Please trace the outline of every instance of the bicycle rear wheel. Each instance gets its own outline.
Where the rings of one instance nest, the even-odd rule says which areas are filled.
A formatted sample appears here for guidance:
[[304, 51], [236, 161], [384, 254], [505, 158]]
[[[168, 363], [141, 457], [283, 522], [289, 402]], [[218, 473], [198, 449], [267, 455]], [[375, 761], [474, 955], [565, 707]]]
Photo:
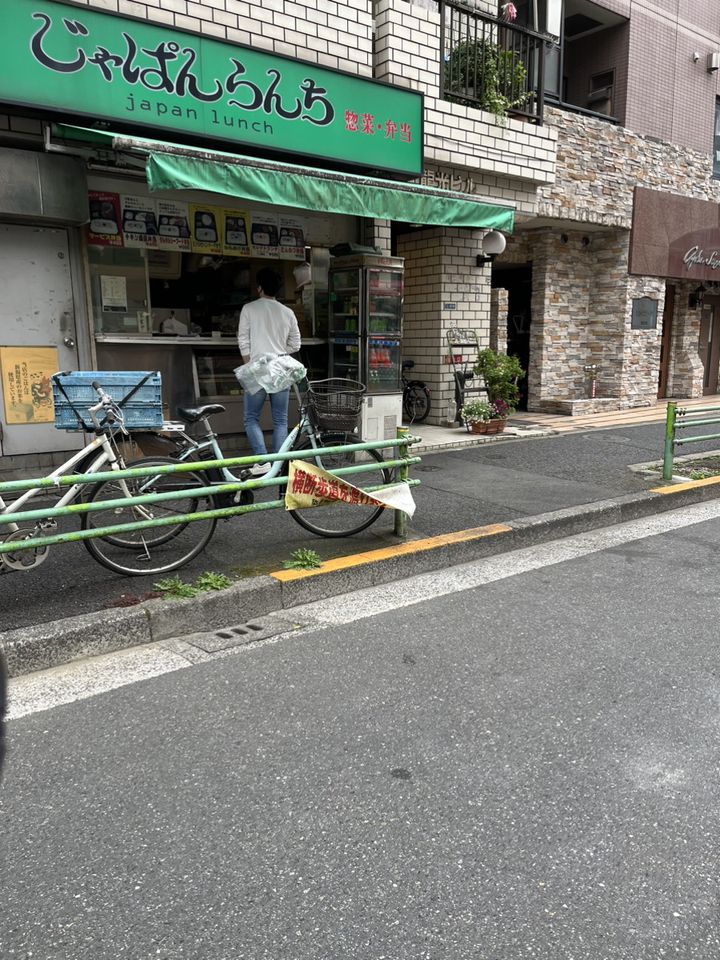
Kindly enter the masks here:
[[405, 389], [403, 395], [403, 409], [406, 419], [413, 423], [419, 423], [424, 421], [429, 414], [431, 405], [429, 389], [419, 382], [411, 382]]
[[[170, 500], [138, 505], [127, 497], [120, 480], [108, 480], [93, 486], [87, 498], [89, 502], [98, 503], [111, 500], [126, 500], [127, 504], [84, 514], [81, 521], [82, 529], [98, 529], [119, 524], [141, 522], [151, 519], [170, 521], [160, 526], [120, 532], [83, 541], [94, 559], [112, 571], [131, 576], [165, 573], [183, 566], [202, 551], [212, 536], [216, 525], [216, 518], [192, 521], [182, 520], [171, 522], [175, 517], [214, 509], [214, 498], [210, 495], [193, 496], [192, 492]], [[177, 492], [210, 485], [209, 479], [200, 471], [144, 477], [124, 481], [131, 496]], [[154, 457], [135, 461], [127, 467], [145, 467], [177, 465], [177, 461], [170, 458]]]
[[[315, 535], [330, 538], [335, 538], [351, 536], [364, 530], [377, 520], [384, 511], [384, 507], [372, 505], [355, 505], [343, 502], [325, 504], [311, 508], [302, 508], [289, 511], [294, 520], [304, 528]], [[371, 468], [360, 473], [347, 475], [344, 479], [360, 489], [391, 483], [391, 474], [389, 470], [378, 465], [384, 459], [376, 450], [360, 451], [343, 451], [334, 455], [323, 455], [321, 467], [331, 473], [341, 468], [367, 462], [372, 464]], [[344, 435], [326, 435], [318, 435], [317, 441], [320, 446], [343, 446], [357, 443], [357, 439], [352, 439]], [[304, 435], [294, 449], [303, 451], [311, 448], [310, 438]]]

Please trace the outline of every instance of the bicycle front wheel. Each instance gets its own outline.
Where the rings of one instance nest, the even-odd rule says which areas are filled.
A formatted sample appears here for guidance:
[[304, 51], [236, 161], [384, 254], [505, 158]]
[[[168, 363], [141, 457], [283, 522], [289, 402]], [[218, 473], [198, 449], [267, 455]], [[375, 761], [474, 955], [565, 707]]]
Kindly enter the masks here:
[[[172, 520], [183, 515], [213, 510], [215, 500], [209, 495], [193, 496], [192, 489], [211, 485], [202, 471], [142, 477], [124, 481], [108, 480], [93, 486], [87, 500], [95, 504], [112, 500], [125, 500], [126, 503], [82, 515], [82, 529], [99, 529], [110, 526], [165, 519], [165, 524], [134, 530], [129, 529], [83, 541], [94, 559], [112, 571], [131, 576], [167, 573], [186, 564], [202, 551], [212, 536], [216, 525], [216, 518], [196, 520]], [[177, 461], [170, 458], [154, 457], [135, 461], [127, 467], [145, 467], [177, 465]], [[132, 498], [147, 494], [179, 493], [189, 491], [171, 499], [145, 504], [134, 504]]]
[[[339, 502], [324, 504], [311, 508], [302, 508], [289, 511], [294, 520], [308, 531], [318, 536], [333, 538], [352, 536], [366, 529], [379, 518], [385, 508], [373, 505], [363, 505]], [[338, 454], [322, 456], [321, 467], [332, 474], [338, 469], [367, 462], [369, 469], [360, 473], [347, 475], [343, 478], [361, 489], [388, 484], [391, 480], [390, 470], [378, 465], [382, 463], [383, 457], [375, 450], [362, 451], [342, 451]], [[344, 446], [358, 442], [344, 435], [330, 436], [318, 436], [317, 441], [320, 446]], [[294, 449], [306, 451], [312, 446], [308, 437], [304, 436]]]
[[406, 419], [413, 423], [419, 423], [424, 421], [427, 417], [430, 411], [430, 394], [428, 389], [423, 385], [414, 381], [406, 387], [403, 394], [403, 409]]

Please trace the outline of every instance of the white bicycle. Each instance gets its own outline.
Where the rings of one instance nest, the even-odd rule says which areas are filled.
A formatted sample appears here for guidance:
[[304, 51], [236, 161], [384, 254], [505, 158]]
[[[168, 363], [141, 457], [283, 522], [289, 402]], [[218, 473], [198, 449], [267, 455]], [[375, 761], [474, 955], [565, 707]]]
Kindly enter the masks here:
[[[68, 532], [67, 540], [81, 539], [94, 559], [111, 570], [128, 575], [162, 574], [182, 566], [202, 551], [214, 533], [216, 518], [181, 521], [149, 526], [151, 522], [214, 509], [214, 498], [210, 495], [193, 495], [192, 489], [208, 485], [203, 473], [190, 471], [176, 475], [166, 474], [71, 485], [52, 506], [28, 511], [30, 502], [53, 493], [47, 486], [30, 489], [8, 504], [0, 497], [0, 517], [17, 516], [18, 520], [0, 524], [0, 544], [19, 544], [52, 535], [57, 531], [62, 509], [78, 501], [89, 504], [92, 510], [80, 514], [82, 530], [95, 529], [96, 537], [87, 540]], [[51, 480], [74, 474], [93, 474], [105, 470], [115, 471], [125, 469], [126, 463], [118, 448], [118, 439], [129, 435], [124, 425], [122, 408], [96, 383], [92, 383], [99, 401], [88, 410], [97, 434], [90, 442], [47, 476]], [[50, 546], [40, 544], [34, 547], [0, 553], [0, 573], [30, 570], [40, 565], [48, 557]], [[142, 467], [177, 465], [177, 460], [161, 457], [143, 458]], [[119, 524], [145, 522], [149, 525], [141, 529], [102, 532]], [[136, 502], [139, 495], [167, 494], [169, 499], [150, 503]]]

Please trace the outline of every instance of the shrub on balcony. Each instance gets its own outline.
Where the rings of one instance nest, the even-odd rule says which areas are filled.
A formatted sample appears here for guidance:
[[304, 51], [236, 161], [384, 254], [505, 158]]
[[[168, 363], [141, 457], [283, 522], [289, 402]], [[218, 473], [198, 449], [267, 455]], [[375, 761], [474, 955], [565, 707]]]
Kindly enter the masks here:
[[444, 93], [451, 95], [452, 100], [469, 106], [478, 107], [494, 114], [499, 123], [503, 123], [508, 112], [525, 104], [532, 95], [527, 89], [527, 71], [524, 65], [512, 52], [495, 43], [485, 40], [463, 40], [453, 48], [445, 62]]

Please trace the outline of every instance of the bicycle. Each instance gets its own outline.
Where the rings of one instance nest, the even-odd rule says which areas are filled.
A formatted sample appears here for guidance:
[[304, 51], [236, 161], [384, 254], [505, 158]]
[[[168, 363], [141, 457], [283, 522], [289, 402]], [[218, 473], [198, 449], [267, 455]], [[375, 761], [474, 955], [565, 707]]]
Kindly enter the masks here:
[[406, 371], [412, 370], [414, 366], [414, 360], [404, 360], [402, 364], [402, 377], [403, 393], [402, 401], [405, 418], [412, 423], [422, 423], [429, 414], [431, 406], [430, 392], [425, 383], [419, 380], [407, 380]]
[[[356, 430], [365, 386], [357, 381], [331, 379], [308, 382], [304, 399], [296, 383], [292, 385], [299, 407], [299, 423], [291, 430], [278, 453], [326, 448], [341, 448], [357, 443]], [[316, 535], [329, 538], [347, 537], [362, 532], [377, 520], [384, 510], [384, 506], [352, 504], [340, 502], [307, 509], [297, 508], [287, 511], [301, 527]], [[198, 440], [184, 431], [170, 441], [176, 446], [174, 458], [179, 461], [210, 459], [226, 459], [208, 419], [226, 409], [222, 404], [216, 403], [193, 408], [180, 408], [177, 413], [186, 424], [198, 424], [202, 432]], [[358, 451], [337, 449], [332, 453], [325, 453], [309, 458], [319, 467], [330, 473], [355, 465], [364, 459], [374, 460], [379, 465], [360, 472], [358, 485], [363, 489], [381, 487], [391, 482], [391, 470], [382, 466], [383, 458], [377, 450]], [[206, 468], [205, 473], [209, 482], [215, 484], [242, 482], [252, 478], [249, 468], [236, 475], [226, 468]], [[217, 494], [216, 499], [221, 507], [253, 502], [252, 489], [246, 489], [238, 494]], [[287, 475], [289, 460], [276, 460], [257, 486]]]
[[[132, 480], [100, 481], [96, 484], [74, 484], [27, 529], [14, 522], [0, 526], [0, 542], [24, 542], [44, 536], [57, 530], [59, 511], [78, 500], [90, 505], [103, 503], [102, 510], [112, 512], [113, 524], [127, 520], [150, 523], [177, 515], [213, 509], [213, 496], [187, 494], [178, 501], [176, 492], [206, 485], [204, 476], [197, 470], [179, 476], [161, 475]], [[129, 575], [159, 574], [171, 571], [190, 561], [204, 548], [214, 532], [216, 519], [181, 522], [164, 526], [109, 533], [104, 537], [82, 540], [93, 558], [111, 570]], [[48, 479], [56, 479], [67, 475], [99, 473], [105, 466], [115, 472], [127, 466], [117, 446], [118, 436], [127, 437], [122, 408], [94, 381], [92, 386], [98, 395], [98, 403], [87, 409], [95, 431], [95, 437], [48, 475]], [[0, 573], [32, 570], [47, 559], [50, 546], [42, 546], [0, 554]], [[21, 514], [29, 502], [48, 492], [47, 487], [29, 489], [8, 505], [0, 495], [0, 515]], [[140, 494], [166, 494], [171, 500], [139, 505], [134, 498]], [[152, 457], [143, 459], [143, 466], [166, 466], [175, 462], [169, 458]], [[93, 527], [93, 514], [87, 513], [81, 516], [81, 529]], [[123, 551], [124, 563], [116, 563], [112, 554], [116, 550]], [[112, 503], [103, 501], [105, 493], [112, 493]]]

